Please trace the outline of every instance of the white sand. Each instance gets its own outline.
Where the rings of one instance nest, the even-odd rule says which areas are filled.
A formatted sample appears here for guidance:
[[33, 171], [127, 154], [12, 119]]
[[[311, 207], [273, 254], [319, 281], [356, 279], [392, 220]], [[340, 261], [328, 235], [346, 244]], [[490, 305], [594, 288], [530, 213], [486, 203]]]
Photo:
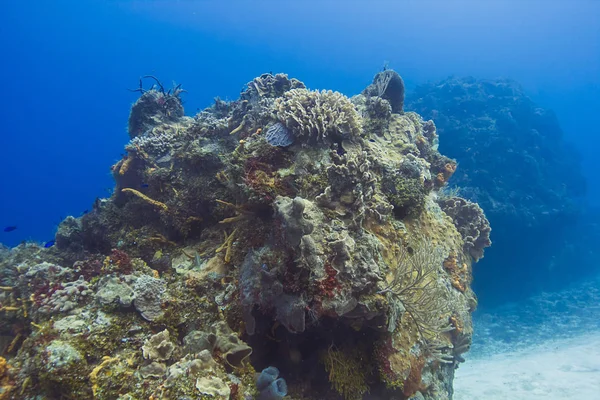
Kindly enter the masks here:
[[456, 372], [454, 400], [518, 400], [555, 399], [600, 400], [600, 333], [590, 333], [570, 339], [550, 340], [538, 346], [512, 353], [502, 353], [478, 359], [467, 360]]

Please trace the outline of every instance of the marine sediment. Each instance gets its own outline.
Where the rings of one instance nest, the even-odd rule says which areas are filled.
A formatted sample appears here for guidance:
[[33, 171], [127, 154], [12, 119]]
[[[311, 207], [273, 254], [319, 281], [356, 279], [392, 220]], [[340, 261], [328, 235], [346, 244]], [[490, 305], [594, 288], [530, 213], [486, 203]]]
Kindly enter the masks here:
[[380, 73], [362, 94], [349, 98], [338, 92], [306, 90], [304, 83], [281, 74], [265, 74], [250, 81], [236, 102], [216, 101], [193, 117], [184, 116], [180, 85], [167, 91], [160, 83], [144, 91], [131, 109], [126, 155], [112, 167], [116, 189], [110, 198], [97, 200], [90, 212], [78, 218], [68, 217], [59, 227], [54, 248], [44, 248], [31, 243], [0, 251], [0, 328], [6, 351], [0, 370], [0, 398], [163, 399], [363, 399], [367, 394], [390, 399], [452, 399], [453, 372], [470, 346], [472, 333], [471, 314], [478, 303], [470, 287], [472, 266], [489, 244], [489, 223], [477, 205], [458, 198], [449, 207], [439, 201], [439, 193], [456, 169], [456, 161], [439, 154], [435, 124], [403, 109], [404, 87], [399, 74], [390, 70]]

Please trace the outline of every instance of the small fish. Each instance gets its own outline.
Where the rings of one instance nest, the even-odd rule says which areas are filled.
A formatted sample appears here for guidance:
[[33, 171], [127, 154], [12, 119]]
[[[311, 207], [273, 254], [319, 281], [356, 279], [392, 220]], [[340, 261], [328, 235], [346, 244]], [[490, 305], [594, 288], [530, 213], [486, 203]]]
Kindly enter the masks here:
[[55, 242], [55, 240], [51, 240], [49, 241], [44, 244], [44, 248], [49, 248], [53, 246], [54, 246]]
[[82, 214], [83, 215], [87, 214], [89, 211], [88, 209], [87, 209], [83, 211]]
[[3, 231], [6, 232], [11, 232], [17, 229], [17, 226], [8, 226], [6, 227], [5, 227]]
[[143, 188], [148, 188], [149, 186], [149, 184], [145, 183], [140, 184], [140, 187]]

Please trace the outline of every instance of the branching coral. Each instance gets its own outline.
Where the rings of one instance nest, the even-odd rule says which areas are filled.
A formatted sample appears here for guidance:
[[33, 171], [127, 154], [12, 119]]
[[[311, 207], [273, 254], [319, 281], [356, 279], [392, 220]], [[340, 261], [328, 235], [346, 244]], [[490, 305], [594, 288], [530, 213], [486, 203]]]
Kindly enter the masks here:
[[125, 188], [120, 191], [126, 193], [131, 193], [148, 203], [163, 210], [164, 211], [168, 211], [168, 206], [165, 204], [161, 202], [157, 201], [134, 189], [130, 188]]
[[282, 97], [276, 99], [274, 106], [275, 115], [280, 122], [290, 129], [297, 139], [303, 143], [318, 142], [334, 142], [357, 137], [361, 131], [361, 120], [353, 105], [348, 98], [339, 92], [327, 91], [310, 91], [306, 89], [293, 89], [284, 93]]

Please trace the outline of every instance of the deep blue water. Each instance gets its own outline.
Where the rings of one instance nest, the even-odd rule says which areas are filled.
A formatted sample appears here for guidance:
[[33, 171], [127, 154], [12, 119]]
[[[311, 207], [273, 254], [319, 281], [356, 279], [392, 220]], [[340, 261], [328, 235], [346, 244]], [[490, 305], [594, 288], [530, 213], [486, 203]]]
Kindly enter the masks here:
[[480, 78], [508, 77], [519, 81], [538, 105], [555, 110], [567, 138], [580, 150], [589, 187], [586, 202], [599, 204], [600, 184], [595, 158], [599, 147], [600, 103], [600, 2], [592, 0], [551, 1], [296, 1], [292, 2], [242, 1], [215, 2], [205, 1], [5, 1], [0, 4], [0, 44], [3, 85], [0, 100], [2, 183], [0, 187], [0, 226], [16, 225], [18, 229], [9, 233], [0, 232], [0, 242], [13, 246], [23, 240], [48, 241], [60, 220], [67, 215], [80, 215], [98, 196], [107, 197], [113, 185], [109, 167], [118, 160], [128, 139], [126, 125], [129, 107], [138, 95], [125, 89], [137, 87], [140, 75], [153, 74], [165, 82], [176, 81], [185, 87], [186, 113], [190, 115], [210, 104], [213, 98], [235, 99], [246, 82], [266, 71], [284, 72], [305, 82], [311, 88], [328, 88], [352, 95], [361, 91], [385, 62], [402, 75], [409, 90], [420, 83], [441, 79], [449, 75], [470, 75]]

